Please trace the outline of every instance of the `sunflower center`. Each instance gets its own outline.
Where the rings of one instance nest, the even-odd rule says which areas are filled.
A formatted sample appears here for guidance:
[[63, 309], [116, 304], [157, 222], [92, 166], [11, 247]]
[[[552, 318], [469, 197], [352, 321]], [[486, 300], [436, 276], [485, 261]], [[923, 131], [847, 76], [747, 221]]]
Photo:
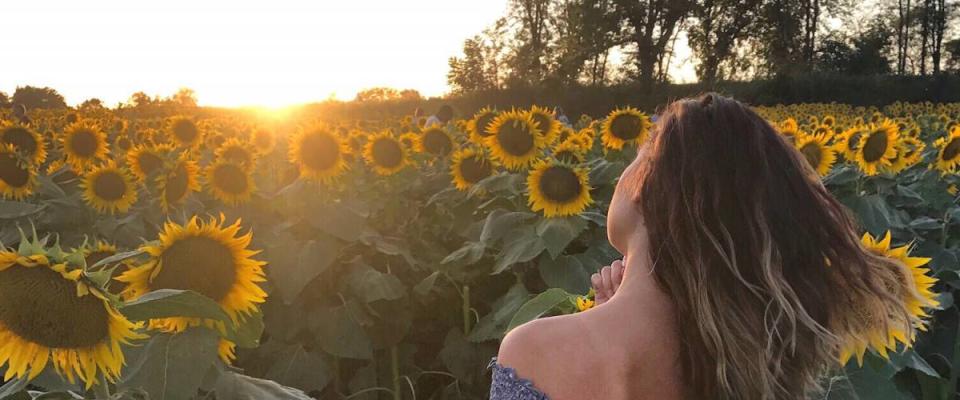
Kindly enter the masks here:
[[580, 194], [582, 187], [579, 178], [576, 173], [568, 168], [561, 166], [551, 166], [545, 170], [541, 177], [539, 184], [540, 191], [547, 200], [559, 203], [566, 203], [575, 200]]
[[943, 151], [943, 160], [950, 161], [957, 157], [960, 152], [960, 138], [954, 138], [946, 146]]
[[84, 129], [74, 133], [70, 142], [72, 151], [75, 155], [84, 158], [92, 158], [96, 153], [99, 147], [99, 141], [95, 133], [89, 130]]
[[512, 121], [514, 122], [504, 124], [499, 130], [496, 137], [499, 144], [506, 153], [513, 156], [526, 156], [534, 147], [534, 138], [533, 133], [528, 130], [528, 125], [524, 124], [519, 121]]
[[34, 137], [27, 129], [20, 127], [11, 127], [3, 132], [3, 142], [7, 144], [12, 144], [16, 149], [25, 153], [31, 156], [37, 152], [38, 144]]
[[373, 143], [372, 149], [373, 159], [377, 165], [387, 168], [397, 168], [402, 162], [402, 149], [397, 142], [389, 139], [380, 139]]
[[546, 135], [551, 129], [552, 122], [552, 118], [542, 113], [533, 113], [532, 118], [536, 124], [540, 135]]
[[865, 162], [875, 162], [880, 160], [886, 152], [888, 147], [888, 138], [885, 131], [876, 131], [869, 135], [863, 145], [863, 157]]
[[102, 300], [92, 295], [78, 297], [75, 283], [65, 279], [56, 272], [44, 267], [35, 267], [29, 268], [19, 265], [15, 265], [0, 273], [0, 321], [8, 329], [20, 337], [49, 348], [79, 348], [90, 347], [100, 343], [109, 336], [109, 317]]
[[432, 154], [442, 156], [448, 154], [452, 149], [452, 143], [449, 136], [447, 136], [444, 132], [437, 130], [430, 130], [424, 134], [423, 139], [422, 137], [424, 147], [426, 151]]
[[0, 179], [8, 185], [14, 187], [24, 187], [29, 181], [30, 173], [26, 168], [21, 167], [17, 159], [14, 154], [9, 153], [0, 155]]
[[138, 167], [145, 175], [149, 175], [155, 171], [162, 167], [163, 161], [158, 155], [144, 151], [146, 152], [141, 152], [137, 158]]
[[195, 124], [187, 120], [180, 120], [175, 123], [173, 127], [173, 134], [183, 143], [190, 143], [194, 142], [199, 134], [199, 132]]
[[216, 301], [221, 301], [229, 292], [233, 285], [236, 277], [236, 270], [234, 264], [234, 257], [230, 249], [220, 242], [212, 238], [201, 236], [192, 236], [176, 241], [162, 253], [160, 258], [161, 270], [150, 285], [151, 290], [164, 289], [193, 290]]
[[121, 199], [126, 192], [127, 188], [126, 182], [120, 174], [112, 171], [108, 171], [99, 175], [94, 179], [93, 186], [94, 193], [100, 198], [107, 201], [116, 201]]
[[639, 117], [629, 114], [624, 114], [616, 117], [611, 121], [611, 134], [616, 137], [623, 140], [632, 140], [639, 137], [641, 129], [641, 121]]
[[489, 132], [487, 130], [495, 118], [497, 114], [490, 112], [482, 115], [477, 119], [476, 124], [476, 129], [478, 134], [482, 137], [489, 136]]
[[479, 157], [469, 157], [462, 160], [459, 166], [460, 172], [464, 179], [466, 181], [470, 183], [476, 183], [490, 175], [492, 171], [491, 164], [484, 159]]
[[301, 160], [309, 169], [323, 171], [331, 168], [335, 166], [340, 157], [340, 151], [337, 141], [331, 135], [323, 133], [307, 135], [303, 140], [301, 147]]
[[189, 182], [189, 176], [185, 166], [182, 164], [167, 176], [164, 187], [164, 198], [167, 204], [177, 203], [186, 195]]
[[823, 156], [822, 150], [818, 144], [813, 142], [811, 142], [804, 145], [800, 150], [812, 168], [813, 167], [815, 169], [819, 167]]
[[855, 151], [858, 149], [860, 137], [861, 137], [861, 133], [859, 132], [855, 132], [849, 136], [847, 140], [847, 146], [850, 150]]
[[248, 187], [247, 174], [238, 166], [234, 164], [223, 164], [214, 169], [213, 180], [215, 185], [222, 191], [232, 194], [238, 194], [245, 193]]

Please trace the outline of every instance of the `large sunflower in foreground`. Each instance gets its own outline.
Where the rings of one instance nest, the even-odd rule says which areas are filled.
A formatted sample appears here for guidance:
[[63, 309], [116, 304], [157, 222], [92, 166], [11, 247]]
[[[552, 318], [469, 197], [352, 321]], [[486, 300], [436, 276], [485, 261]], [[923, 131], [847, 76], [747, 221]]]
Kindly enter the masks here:
[[199, 144], [202, 140], [202, 136], [199, 128], [193, 120], [185, 117], [176, 117], [171, 120], [169, 126], [169, 136], [180, 146], [190, 148]]
[[363, 150], [363, 156], [369, 166], [379, 175], [392, 175], [404, 167], [407, 161], [407, 151], [400, 142], [396, 139], [388, 132], [381, 132], [370, 137], [366, 143]]
[[648, 117], [640, 111], [631, 107], [626, 108], [615, 110], [608, 115], [603, 125], [601, 141], [606, 148], [617, 150], [621, 150], [625, 144], [635, 142], [642, 145], [648, 137], [651, 124]]
[[172, 150], [172, 147], [162, 146], [157, 146], [137, 145], [127, 152], [126, 158], [127, 164], [135, 176], [141, 181], [146, 181], [150, 175], [162, 170], [164, 162], [164, 156], [167, 151]]
[[489, 135], [488, 130], [489, 127], [497, 116], [497, 111], [485, 107], [476, 113], [473, 118], [468, 122], [468, 128], [470, 140], [479, 145], [483, 145], [485, 138]]
[[493, 166], [492, 161], [486, 158], [482, 152], [472, 148], [468, 148], [457, 151], [453, 156], [451, 163], [451, 173], [455, 187], [459, 190], [466, 190], [493, 173]]
[[826, 144], [828, 140], [827, 135], [815, 135], [797, 134], [796, 139], [795, 146], [804, 157], [810, 166], [821, 176], [826, 176], [829, 172], [836, 159], [836, 154], [834, 149]]
[[255, 189], [254, 182], [249, 169], [240, 164], [224, 160], [219, 160], [208, 166], [205, 170], [205, 179], [209, 192], [213, 197], [226, 204], [234, 206], [247, 202], [251, 197]]
[[41, 165], [46, 159], [47, 155], [46, 144], [43, 137], [37, 132], [25, 126], [17, 125], [0, 125], [0, 144], [10, 144], [30, 162], [34, 165]]
[[930, 166], [939, 170], [943, 174], [956, 172], [958, 165], [960, 165], [960, 127], [954, 127], [947, 136], [936, 140], [933, 145], [938, 149], [936, 162]]
[[454, 147], [453, 138], [447, 130], [439, 126], [435, 125], [425, 129], [422, 133], [418, 141], [417, 151], [437, 157], [445, 157], [451, 153]]
[[253, 149], [250, 144], [237, 138], [230, 138], [215, 149], [215, 159], [227, 161], [239, 164], [245, 168], [250, 169], [255, 166], [257, 153]]
[[339, 176], [347, 167], [344, 157], [348, 150], [346, 144], [342, 142], [341, 138], [328, 129], [321, 127], [300, 130], [290, 141], [288, 157], [291, 163], [299, 166], [300, 176], [305, 178], [328, 182]]
[[200, 190], [200, 185], [198, 177], [199, 172], [199, 168], [195, 162], [189, 159], [187, 154], [183, 153], [176, 161], [165, 167], [163, 172], [156, 177], [157, 187], [160, 199], [161, 208], [164, 212], [168, 212], [175, 206], [183, 202], [191, 192], [195, 192]]
[[562, 128], [562, 124], [554, 118], [553, 112], [552, 112], [547, 108], [533, 105], [528, 112], [528, 114], [536, 126], [540, 136], [544, 139], [544, 144], [552, 144], [558, 137]]
[[68, 269], [65, 264], [51, 264], [45, 255], [23, 256], [14, 252], [0, 250], [0, 316], [0, 365], [6, 365], [5, 380], [20, 378], [33, 379], [51, 363], [57, 373], [71, 383], [81, 380], [89, 390], [101, 377], [110, 382], [116, 382], [124, 362], [124, 356], [120, 346], [144, 337], [135, 332], [136, 326], [120, 314], [101, 290], [85, 280], [80, 269]]
[[[930, 260], [929, 258], [911, 257], [909, 245], [895, 248], [891, 246], [891, 235], [889, 230], [882, 239], [865, 233], [861, 240], [864, 247], [875, 254], [896, 261], [894, 271], [878, 271], [878, 274], [892, 276], [885, 284], [892, 294], [902, 300], [909, 315], [909, 321], [899, 326], [882, 327], [874, 326], [847, 339], [839, 354], [840, 362], [844, 364], [855, 356], [861, 366], [866, 349], [872, 349], [884, 358], [889, 358], [888, 351], [896, 351], [898, 342], [907, 347], [911, 347], [916, 337], [916, 330], [926, 331], [926, 319], [930, 317], [926, 310], [938, 307], [939, 303], [936, 299], [936, 294], [932, 289], [937, 280], [929, 275], [930, 271], [924, 267]], [[865, 320], [869, 324], [875, 311], [861, 310], [859, 318]], [[906, 330], [901, 326], [908, 326], [912, 329]]]
[[79, 173], [105, 158], [108, 152], [108, 144], [106, 136], [101, 130], [94, 126], [79, 122], [68, 127], [61, 138], [61, 145], [67, 161], [75, 171]]
[[539, 134], [536, 125], [527, 113], [514, 110], [501, 113], [488, 128], [490, 135], [486, 137], [485, 143], [493, 158], [509, 169], [518, 170], [530, 166], [537, 158], [545, 143], [545, 139]]
[[[262, 268], [266, 263], [252, 258], [260, 252], [249, 248], [253, 232], [241, 233], [240, 220], [225, 226], [222, 216], [203, 221], [195, 217], [183, 225], [167, 221], [159, 235], [159, 241], [141, 247], [150, 257], [146, 263], [129, 269], [114, 279], [126, 284], [120, 295], [126, 299], [134, 300], [151, 291], [163, 289], [192, 290], [217, 302], [233, 322], [239, 325], [249, 316], [258, 311], [258, 304], [265, 302], [267, 294], [258, 284], [267, 280]], [[149, 327], [165, 331], [180, 332], [191, 326], [206, 325], [225, 331], [223, 324], [187, 317], [172, 317], [150, 321]], [[232, 346], [221, 346], [221, 359], [230, 360]]]
[[137, 199], [137, 190], [134, 184], [134, 180], [126, 170], [116, 167], [114, 163], [110, 162], [87, 173], [82, 179], [83, 197], [87, 204], [101, 213], [125, 213]]
[[23, 161], [13, 145], [7, 144], [0, 144], [0, 197], [16, 200], [21, 200], [31, 195], [34, 191], [37, 185], [36, 172], [27, 162]]
[[553, 160], [539, 162], [532, 168], [527, 178], [528, 200], [530, 206], [533, 211], [542, 211], [546, 217], [559, 217], [580, 214], [592, 201], [590, 194], [590, 185], [586, 168], [574, 166]]
[[896, 126], [891, 120], [886, 120], [877, 124], [871, 124], [869, 128], [863, 132], [858, 144], [858, 148], [855, 155], [856, 161], [865, 174], [869, 176], [876, 175], [879, 171], [892, 165], [892, 161], [896, 156], [897, 152], [896, 145], [899, 139], [899, 134]]

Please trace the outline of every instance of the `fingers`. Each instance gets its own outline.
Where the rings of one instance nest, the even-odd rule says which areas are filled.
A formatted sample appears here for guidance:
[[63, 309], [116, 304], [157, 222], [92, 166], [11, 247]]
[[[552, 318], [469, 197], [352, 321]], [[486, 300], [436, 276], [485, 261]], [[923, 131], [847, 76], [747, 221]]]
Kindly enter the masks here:
[[598, 305], [602, 304], [609, 300], [616, 292], [623, 281], [624, 267], [622, 260], [616, 260], [609, 266], [602, 267], [598, 272], [591, 275], [591, 284], [595, 293], [595, 304]]
[[615, 288], [613, 284], [612, 273], [612, 267], [606, 266], [601, 269], [600, 273], [602, 281], [602, 286], [606, 293], [606, 297], [608, 298], [612, 297], [615, 291]]
[[602, 281], [602, 277], [600, 273], [594, 273], [591, 277], [591, 284], [595, 294], [594, 298], [596, 306], [602, 304], [608, 300], [608, 297]]
[[611, 265], [611, 273], [613, 285], [613, 291], [616, 292], [622, 282], [624, 270], [624, 263], [620, 260], [615, 260]]

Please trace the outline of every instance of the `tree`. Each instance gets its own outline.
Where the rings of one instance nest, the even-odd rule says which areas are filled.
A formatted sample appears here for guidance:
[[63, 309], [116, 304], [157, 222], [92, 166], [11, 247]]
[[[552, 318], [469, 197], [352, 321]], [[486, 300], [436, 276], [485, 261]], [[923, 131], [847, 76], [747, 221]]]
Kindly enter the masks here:
[[946, 61], [946, 69], [960, 73], [960, 37], [947, 42], [944, 44], [944, 48], [949, 55]]
[[97, 98], [92, 98], [85, 101], [79, 105], [79, 109], [84, 110], [95, 110], [104, 108], [103, 104], [101, 100]]
[[689, 16], [694, 4], [692, 0], [614, 0], [619, 19], [625, 28], [625, 41], [633, 45], [632, 60], [637, 70], [637, 79], [645, 91], [652, 90], [652, 86], [655, 80], [655, 70], [661, 62], [666, 54], [667, 46], [677, 33], [679, 24]]
[[554, 77], [565, 84], [572, 84], [584, 77], [588, 83], [595, 85], [604, 83], [607, 79], [608, 64], [607, 60], [610, 50], [617, 45], [620, 34], [619, 22], [611, 0], [565, 0], [557, 9], [553, 19], [556, 38], [553, 51], [555, 55], [553, 73]]
[[485, 53], [481, 37], [478, 35], [465, 41], [463, 47], [464, 57], [451, 57], [448, 62], [450, 69], [447, 76], [448, 83], [451, 87], [453, 92], [459, 94], [483, 90], [490, 89], [494, 86], [487, 76], [485, 69], [486, 64], [485, 57]]
[[169, 100], [173, 102], [175, 105], [186, 108], [193, 108], [197, 107], [197, 100], [196, 96], [195, 91], [189, 88], [180, 88], [175, 94], [171, 96]]
[[6, 108], [10, 106], [10, 99], [6, 93], [2, 92], [0, 92], [0, 108]]
[[761, 12], [762, 0], [702, 0], [694, 6], [692, 14], [696, 21], [689, 30], [688, 35], [692, 51], [696, 55], [700, 62], [696, 69], [700, 81], [710, 84], [716, 82], [721, 64], [730, 59], [734, 52], [737, 42], [743, 39], [755, 29]]
[[40, 88], [29, 86], [23, 86], [16, 89], [11, 100], [12, 103], [22, 105], [29, 109], [37, 108], [44, 109], [63, 109], [67, 108], [64, 98], [54, 89], [47, 87]]
[[393, 88], [383, 87], [374, 87], [359, 91], [356, 95], [354, 100], [358, 102], [377, 102], [397, 100], [418, 100], [422, 98], [418, 91], [411, 89], [398, 90]]
[[144, 92], [140, 91], [141, 92], [136, 92], [131, 95], [127, 103], [136, 108], [144, 108], [153, 105], [158, 102], [157, 100], [152, 98]]
[[548, 62], [546, 60], [546, 55], [552, 32], [550, 28], [551, 10], [554, 0], [510, 0], [508, 19], [519, 22], [519, 26], [516, 31], [516, 45], [512, 56], [514, 64], [512, 77], [514, 81], [529, 85], [538, 85], [546, 75]]

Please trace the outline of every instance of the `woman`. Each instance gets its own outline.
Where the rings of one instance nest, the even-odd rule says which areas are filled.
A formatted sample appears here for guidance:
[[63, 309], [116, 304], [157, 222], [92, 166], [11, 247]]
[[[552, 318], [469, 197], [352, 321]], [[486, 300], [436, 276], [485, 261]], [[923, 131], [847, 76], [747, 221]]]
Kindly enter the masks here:
[[587, 312], [536, 320], [515, 329], [506, 336], [494, 361], [491, 399], [803, 399], [820, 390], [821, 377], [838, 366], [838, 352], [851, 340], [861, 339], [869, 327], [913, 329], [903, 297], [893, 295], [907, 291], [898, 277], [904, 266], [866, 251], [859, 242], [857, 228], [847, 211], [828, 193], [804, 159], [751, 109], [731, 99], [709, 94], [672, 103], [660, 116], [654, 134], [620, 178], [609, 209], [607, 226], [610, 243], [625, 257], [593, 277], [599, 305]]

